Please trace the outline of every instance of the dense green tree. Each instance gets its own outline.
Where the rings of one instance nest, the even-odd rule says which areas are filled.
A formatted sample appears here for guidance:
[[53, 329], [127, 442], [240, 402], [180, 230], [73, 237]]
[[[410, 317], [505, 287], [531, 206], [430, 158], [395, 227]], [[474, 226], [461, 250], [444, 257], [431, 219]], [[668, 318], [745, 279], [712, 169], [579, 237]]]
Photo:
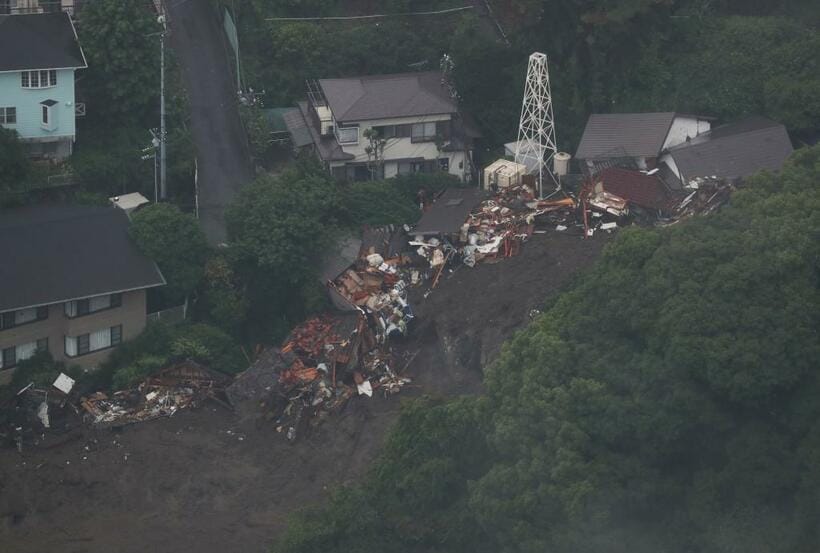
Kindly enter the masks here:
[[163, 28], [157, 23], [152, 4], [135, 0], [97, 0], [83, 4], [80, 15], [82, 23], [79, 27], [79, 36], [89, 67], [83, 71], [82, 91], [88, 98], [87, 102], [89, 116], [98, 121], [117, 121], [139, 119], [147, 114], [158, 96], [159, 76], [159, 33]]
[[413, 422], [396, 427], [383, 457], [364, 484], [338, 493], [327, 508], [299, 516], [275, 551], [477, 551], [654, 552], [811, 551], [820, 547], [817, 458], [820, 453], [820, 372], [816, 363], [820, 355], [820, 289], [817, 278], [820, 255], [820, 147], [798, 151], [779, 175], [761, 174], [749, 180], [721, 213], [693, 219], [665, 229], [625, 229], [606, 249], [600, 262], [568, 291], [550, 302], [542, 315], [504, 347], [500, 359], [485, 370], [486, 396], [438, 406], [415, 405], [406, 414]]
[[337, 209], [337, 189], [328, 175], [321, 171], [292, 169], [277, 177], [263, 176], [243, 188], [225, 214], [231, 247], [227, 254], [238, 277], [245, 283], [250, 315], [247, 326], [253, 327], [255, 338], [267, 341], [282, 337], [295, 322], [299, 321], [310, 308], [308, 300], [317, 297], [317, 268], [322, 255], [336, 237]]
[[31, 173], [31, 164], [24, 147], [15, 130], [0, 127], [0, 204], [6, 196], [4, 193], [22, 189]]
[[159, 290], [168, 305], [177, 305], [196, 289], [202, 280], [205, 262], [210, 251], [200, 225], [192, 215], [181, 212], [176, 206], [169, 204], [154, 204], [138, 211], [133, 217], [129, 232], [136, 244], [146, 255], [155, 260], [166, 279], [167, 285]]
[[209, 259], [205, 266], [205, 277], [204, 284], [201, 288], [202, 293], [200, 299], [206, 312], [206, 318], [220, 328], [233, 335], [238, 335], [247, 316], [249, 307], [245, 286], [231, 266], [227, 258], [221, 255], [215, 255]]

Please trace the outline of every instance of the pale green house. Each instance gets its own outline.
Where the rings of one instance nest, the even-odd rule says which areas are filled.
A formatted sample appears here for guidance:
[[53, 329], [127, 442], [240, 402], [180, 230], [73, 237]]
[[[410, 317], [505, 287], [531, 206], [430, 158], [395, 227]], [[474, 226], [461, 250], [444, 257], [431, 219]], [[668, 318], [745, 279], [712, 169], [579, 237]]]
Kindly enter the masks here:
[[0, 126], [15, 130], [27, 145], [32, 157], [59, 160], [65, 159], [71, 154], [76, 134], [75, 70], [88, 67], [78, 40], [72, 20], [66, 12], [37, 14], [0, 15]]

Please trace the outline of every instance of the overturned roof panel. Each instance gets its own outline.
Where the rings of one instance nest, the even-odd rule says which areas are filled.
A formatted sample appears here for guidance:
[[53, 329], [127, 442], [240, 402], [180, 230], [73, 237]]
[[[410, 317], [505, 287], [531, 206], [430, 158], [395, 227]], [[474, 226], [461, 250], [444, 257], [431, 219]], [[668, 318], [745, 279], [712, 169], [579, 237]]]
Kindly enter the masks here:
[[718, 127], [693, 139], [686, 143], [673, 147], [669, 151], [685, 183], [696, 177], [714, 177], [730, 179], [747, 177], [761, 170], [778, 171], [794, 149], [783, 125], [759, 116], [752, 116], [739, 121]]
[[347, 237], [339, 240], [334, 247], [326, 255], [323, 261], [320, 277], [321, 282], [324, 283], [337, 277], [358, 259], [362, 244], [362, 240], [357, 238]]
[[419, 72], [384, 75], [377, 75], [351, 78], [321, 79], [319, 83], [336, 120], [341, 122], [454, 113], [459, 110], [443, 84], [440, 72]]
[[650, 113], [591, 114], [589, 118], [576, 153], [576, 158], [589, 159], [626, 156], [631, 157], [646, 157], [657, 156], [662, 148], [676, 114], [672, 112]]

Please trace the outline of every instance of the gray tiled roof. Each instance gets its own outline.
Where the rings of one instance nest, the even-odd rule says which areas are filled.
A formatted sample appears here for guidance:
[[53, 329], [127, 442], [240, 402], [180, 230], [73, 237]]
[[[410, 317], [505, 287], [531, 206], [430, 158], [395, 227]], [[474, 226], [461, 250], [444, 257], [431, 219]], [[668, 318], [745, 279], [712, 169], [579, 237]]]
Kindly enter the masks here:
[[284, 113], [283, 117], [284, 123], [290, 135], [293, 145], [298, 148], [312, 144], [314, 142], [308, 129], [307, 124], [299, 108], [294, 108]]
[[35, 69], [79, 68], [87, 66], [68, 14], [63, 12], [58, 13], [9, 15], [0, 16], [0, 71], [11, 71]]
[[658, 155], [663, 145], [676, 114], [672, 112], [659, 112], [657, 113], [638, 113], [594, 114], [590, 115], [576, 154], [577, 159], [590, 159], [612, 157], [649, 157]]
[[697, 177], [713, 176], [730, 179], [746, 177], [764, 169], [774, 171], [779, 170], [793, 150], [791, 142], [783, 125], [759, 116], [752, 116], [739, 121], [721, 126], [699, 136], [686, 143], [673, 147], [669, 151], [685, 182]]
[[123, 210], [115, 207], [98, 207], [59, 205], [26, 207], [0, 212], [0, 250], [3, 254], [0, 266], [0, 311], [54, 303], [90, 296], [152, 287], [165, 284], [165, 280], [154, 262], [139, 251], [128, 236], [129, 219]]
[[441, 84], [441, 72], [418, 72], [397, 74], [368, 76], [351, 78], [321, 79], [319, 83], [336, 120], [340, 122], [349, 122], [396, 117], [406, 117], [453, 113], [458, 111], [457, 105], [450, 97], [447, 89]]

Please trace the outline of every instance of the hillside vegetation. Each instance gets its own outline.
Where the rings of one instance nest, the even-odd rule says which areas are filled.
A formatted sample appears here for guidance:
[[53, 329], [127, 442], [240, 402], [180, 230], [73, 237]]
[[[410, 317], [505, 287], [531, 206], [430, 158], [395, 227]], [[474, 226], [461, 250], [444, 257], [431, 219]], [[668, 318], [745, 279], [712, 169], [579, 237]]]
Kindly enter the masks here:
[[753, 178], [722, 212], [660, 230], [627, 229], [607, 248], [600, 262], [504, 348], [500, 358], [485, 372], [486, 396], [442, 403], [423, 399], [407, 406], [380, 460], [364, 483], [339, 491], [327, 507], [300, 514], [274, 550], [279, 553], [330, 552], [482, 551], [645, 552], [813, 551], [820, 547], [820, 470], [820, 343], [818, 339], [820, 254], [820, 147], [798, 150], [780, 175], [763, 174]]

